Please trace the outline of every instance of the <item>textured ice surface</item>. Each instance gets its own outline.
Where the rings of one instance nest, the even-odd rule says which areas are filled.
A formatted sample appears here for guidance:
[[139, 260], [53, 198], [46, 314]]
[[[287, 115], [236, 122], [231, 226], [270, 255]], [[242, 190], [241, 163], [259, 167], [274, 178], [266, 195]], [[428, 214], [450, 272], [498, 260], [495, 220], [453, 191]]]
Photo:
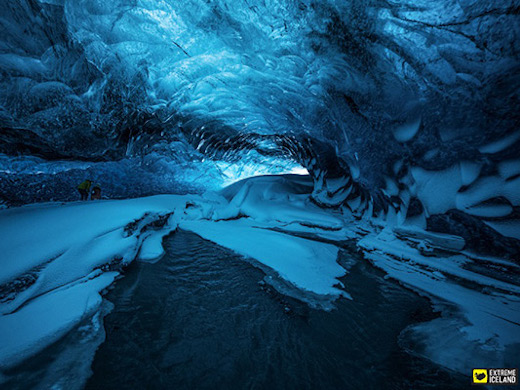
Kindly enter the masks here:
[[[191, 0], [137, 1], [115, 0], [106, 5], [97, 0], [14, 1], [2, 6], [0, 24], [4, 33], [0, 39], [0, 153], [0, 194], [8, 203], [72, 199], [73, 187], [87, 175], [102, 183], [106, 196], [117, 197], [200, 191], [216, 188], [251, 174], [290, 172], [301, 166], [314, 177], [314, 200], [322, 205], [347, 206], [361, 215], [387, 215], [391, 223], [406, 221], [424, 225], [430, 216], [453, 208], [467, 213], [466, 228], [472, 230], [484, 225], [494, 229], [507, 220], [518, 221], [520, 183], [510, 162], [518, 161], [520, 136], [518, 129], [519, 53], [518, 2], [452, 1], [441, 0], [388, 2], [323, 0], [319, 1]], [[489, 206], [497, 197], [506, 199], [509, 205]]]

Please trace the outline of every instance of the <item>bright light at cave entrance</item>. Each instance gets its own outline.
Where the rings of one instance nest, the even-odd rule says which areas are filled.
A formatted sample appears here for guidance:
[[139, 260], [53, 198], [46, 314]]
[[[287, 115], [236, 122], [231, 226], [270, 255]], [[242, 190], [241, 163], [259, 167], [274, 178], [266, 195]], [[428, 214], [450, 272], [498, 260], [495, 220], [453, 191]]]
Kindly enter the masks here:
[[246, 178], [257, 176], [276, 174], [288, 174], [307, 175], [309, 174], [306, 168], [296, 163], [290, 162], [283, 160], [270, 160], [264, 164], [261, 164], [249, 162], [239, 162], [230, 164], [225, 162], [215, 162], [222, 176], [222, 183], [224, 187]]

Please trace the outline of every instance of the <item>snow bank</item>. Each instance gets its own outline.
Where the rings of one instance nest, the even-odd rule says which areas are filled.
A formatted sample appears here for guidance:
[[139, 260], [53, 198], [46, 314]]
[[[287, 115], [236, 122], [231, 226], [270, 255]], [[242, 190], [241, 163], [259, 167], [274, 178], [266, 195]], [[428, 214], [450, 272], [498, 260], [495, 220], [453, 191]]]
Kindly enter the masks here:
[[0, 284], [5, 292], [1, 297], [0, 313], [8, 313], [15, 310], [28, 300], [82, 278], [94, 270], [114, 261], [123, 265], [127, 264], [135, 258], [142, 243], [154, 234], [161, 237], [170, 232], [167, 225], [163, 230], [153, 232], [149, 225], [172, 213], [176, 205], [182, 202], [181, 197], [171, 196], [158, 196], [149, 198], [120, 201], [106, 201], [90, 203], [49, 204], [38, 207], [32, 206], [0, 211], [0, 236], [4, 238], [0, 244], [0, 251], [3, 255], [0, 261]]
[[337, 278], [346, 273], [337, 263], [338, 248], [332, 245], [297, 237], [268, 229], [290, 226], [289, 233], [297, 225], [301, 231], [339, 234], [343, 226], [342, 220], [310, 203], [309, 198], [313, 183], [307, 178], [295, 175], [287, 176], [255, 178], [237, 183], [218, 194], [210, 192], [203, 196], [191, 195], [182, 196], [166, 195], [117, 201], [82, 202], [34, 205], [0, 211], [0, 251], [3, 255], [0, 259], [0, 369], [13, 366], [57, 340], [86, 318], [95, 314], [101, 301], [100, 293], [117, 277], [119, 268], [138, 258], [143, 261], [155, 261], [163, 255], [162, 238], [179, 226], [255, 260], [272, 271], [271, 277], [280, 278], [304, 294], [327, 297], [328, 301], [349, 295], [338, 288], [341, 284]]
[[274, 270], [283, 278], [289, 281], [299, 288], [320, 295], [347, 296], [345, 292], [333, 286], [340, 283], [337, 278], [344, 276], [346, 272], [337, 262], [338, 248], [332, 245], [296, 237], [255, 226], [253, 221], [241, 219], [234, 221], [208, 222], [196, 221], [184, 221], [180, 223], [179, 227], [196, 233], [202, 237], [243, 255], [254, 259]]
[[86, 318], [95, 314], [101, 302], [100, 292], [113, 282], [118, 273], [110, 271], [127, 264], [139, 256], [148, 259], [161, 254], [157, 243], [177, 225], [168, 223], [170, 214], [186, 200], [177, 196], [158, 196], [148, 198], [119, 201], [108, 201], [81, 203], [35, 205], [0, 211], [0, 252], [2, 256], [0, 260], [0, 368], [6, 368], [17, 364], [27, 357], [38, 352], [61, 337]]
[[39, 265], [52, 260], [67, 252], [71, 248], [100, 238], [118, 229], [124, 228], [128, 223], [143, 217], [145, 213], [170, 213], [180, 201], [178, 196], [156, 196], [142, 199], [135, 199], [120, 201], [101, 201], [93, 203], [78, 203], [34, 205], [0, 211], [0, 235], [3, 239], [0, 243], [0, 251], [3, 255], [0, 261], [0, 266], [3, 270], [0, 274], [0, 284]]
[[0, 317], [0, 332], [3, 336], [0, 345], [0, 369], [16, 365], [28, 357], [40, 351], [63, 336], [75, 326], [93, 314], [99, 307], [101, 303], [99, 292], [111, 284], [119, 273], [113, 272], [103, 273], [99, 271], [71, 286], [67, 286], [51, 292], [32, 301], [14, 313]]
[[456, 244], [457, 240], [449, 236], [439, 234], [432, 245], [431, 240], [436, 234], [428, 233], [430, 240], [411, 235], [404, 236], [402, 231], [395, 232], [390, 229], [385, 229], [377, 234], [373, 233], [360, 240], [358, 245], [364, 252], [365, 256], [377, 267], [385, 271], [389, 277], [414, 290], [431, 298], [438, 308], [444, 314], [442, 318], [412, 327], [405, 332], [405, 342], [417, 346], [414, 351], [450, 369], [465, 373], [477, 366], [505, 366], [514, 362], [504, 360], [506, 349], [517, 348], [520, 341], [520, 286], [506, 280], [510, 279], [510, 275], [518, 274], [520, 266], [498, 259], [484, 258], [457, 253]]
[[343, 225], [343, 221], [337, 217], [319, 207], [310, 201], [309, 195], [313, 188], [313, 183], [309, 176], [291, 175], [281, 176], [263, 176], [236, 183], [221, 191], [221, 195], [229, 201], [229, 206], [215, 215], [215, 219], [223, 219], [238, 215], [246, 215], [259, 222], [274, 222], [284, 224], [294, 223], [307, 224], [323, 229], [340, 229]]
[[[166, 195], [130, 200], [38, 205], [0, 211], [0, 353], [0, 369], [10, 367], [44, 348], [99, 311], [102, 291], [118, 276], [118, 269], [137, 258], [143, 261], [155, 261], [163, 254], [162, 238], [178, 227], [194, 232], [204, 238], [236, 252], [266, 271], [268, 281], [282, 292], [323, 308], [339, 297], [350, 298], [340, 280], [347, 272], [337, 262], [339, 242], [355, 238], [366, 258], [392, 278], [433, 300], [442, 313], [440, 319], [409, 328], [403, 335], [403, 341], [427, 340], [429, 344], [413, 350], [438, 363], [462, 372], [474, 361], [493, 366], [520, 342], [520, 282], [510, 275], [517, 275], [520, 267], [505, 260], [479, 257], [462, 251], [466, 244], [461, 237], [429, 232], [410, 226], [390, 228], [381, 220], [355, 219], [346, 209], [324, 210], [311, 203], [312, 182], [307, 176], [288, 175], [269, 177], [256, 177], [236, 183], [218, 193], [210, 192], [203, 195]], [[429, 172], [416, 170], [413, 175], [418, 181], [418, 196], [429, 199], [429, 210], [439, 212], [453, 206], [431, 196], [429, 186], [455, 174], [460, 177], [460, 167], [432, 176]], [[445, 189], [446, 193], [456, 193], [461, 182], [478, 184], [478, 167], [466, 168], [464, 176], [456, 186]], [[474, 194], [471, 199], [479, 199], [489, 194]], [[467, 356], [476, 357], [469, 364]]]

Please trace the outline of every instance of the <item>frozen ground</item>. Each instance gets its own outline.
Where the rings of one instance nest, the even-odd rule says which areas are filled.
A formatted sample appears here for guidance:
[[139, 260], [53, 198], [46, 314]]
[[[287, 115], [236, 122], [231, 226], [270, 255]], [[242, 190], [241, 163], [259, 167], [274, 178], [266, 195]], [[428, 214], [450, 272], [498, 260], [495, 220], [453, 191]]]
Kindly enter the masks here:
[[389, 277], [431, 299], [441, 316], [435, 320], [408, 328], [403, 334], [402, 346], [444, 366], [465, 373], [474, 365], [497, 366], [512, 364], [520, 349], [520, 296], [519, 265], [502, 259], [484, 258], [464, 251], [464, 240], [460, 237], [429, 233], [408, 227], [381, 225], [373, 220], [355, 219], [344, 209], [332, 211], [321, 209], [311, 201], [312, 183], [306, 176], [289, 175], [257, 177], [236, 183], [218, 193], [209, 192], [203, 195], [164, 195], [130, 200], [41, 204], [0, 211], [0, 314], [0, 369], [5, 371], [59, 339], [87, 319], [92, 318], [100, 311], [103, 291], [120, 275], [121, 268], [134, 260], [155, 261], [162, 256], [162, 238], [178, 228], [192, 231], [204, 238], [234, 251], [266, 271], [268, 281], [284, 293], [297, 297], [313, 306], [328, 309], [335, 299], [349, 298], [348, 280], [344, 286], [338, 278], [349, 274], [337, 261], [339, 242], [352, 239], [368, 261], [385, 272]]

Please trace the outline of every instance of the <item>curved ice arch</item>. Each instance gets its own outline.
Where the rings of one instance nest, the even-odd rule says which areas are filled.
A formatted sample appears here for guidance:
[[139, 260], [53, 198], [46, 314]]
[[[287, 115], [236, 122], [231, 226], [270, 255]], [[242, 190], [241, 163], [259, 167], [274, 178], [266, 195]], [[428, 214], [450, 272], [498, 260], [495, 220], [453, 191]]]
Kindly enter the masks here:
[[[499, 3], [467, 1], [447, 4], [443, 0], [367, 6], [366, 2], [307, 1], [230, 2], [178, 1], [134, 1], [60, 0], [10, 2], [2, 11], [3, 36], [0, 57], [2, 91], [0, 118], [3, 130], [1, 150], [13, 155], [21, 150], [48, 158], [119, 159], [131, 153], [147, 153], [147, 146], [163, 144], [168, 136], [185, 137], [184, 128], [213, 134], [215, 146], [232, 135], [249, 144], [249, 136], [289, 136], [311, 145], [310, 153], [295, 154], [317, 182], [314, 199], [323, 205], [346, 206], [356, 212], [379, 215], [401, 223], [412, 220], [423, 225], [438, 211], [460, 210], [507, 236], [518, 236], [518, 200], [510, 194], [518, 190], [517, 177], [496, 175], [502, 161], [519, 159], [518, 116], [514, 103], [519, 96], [517, 1]], [[440, 200], [426, 199], [423, 178], [448, 177], [449, 189], [438, 184], [433, 188]], [[232, 159], [234, 153], [223, 153], [217, 158]], [[460, 167], [462, 179], [454, 173]], [[485, 195], [491, 185], [495, 191]]]

